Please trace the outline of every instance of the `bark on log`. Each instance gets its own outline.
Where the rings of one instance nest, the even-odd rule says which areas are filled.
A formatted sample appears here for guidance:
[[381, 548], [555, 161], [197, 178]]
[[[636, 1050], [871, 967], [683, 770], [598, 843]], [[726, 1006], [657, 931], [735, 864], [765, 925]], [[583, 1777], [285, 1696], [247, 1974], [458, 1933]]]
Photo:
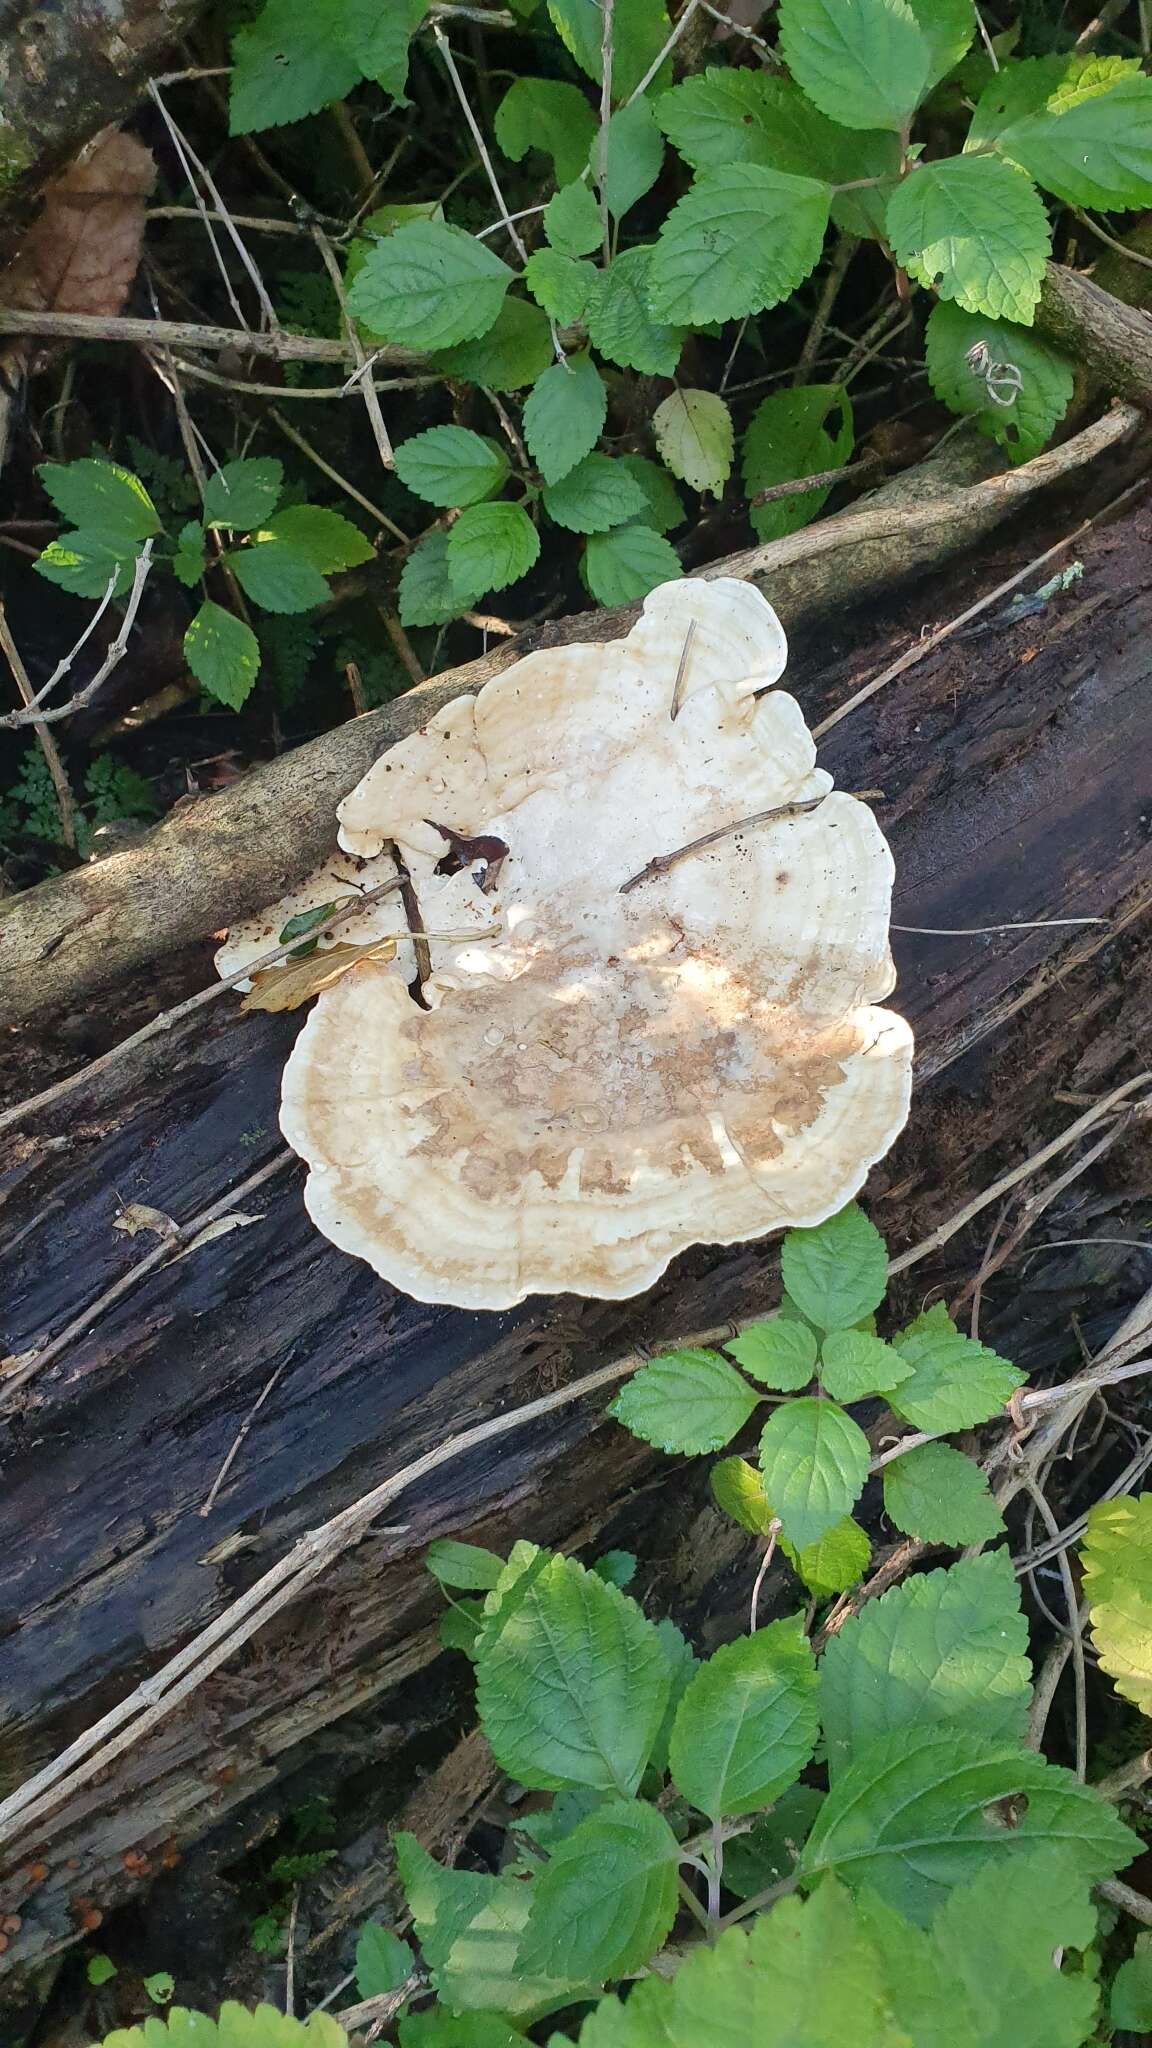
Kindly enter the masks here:
[[1138, 307], [1130, 306], [1084, 274], [1051, 262], [1047, 267], [1036, 314], [1036, 329], [1063, 350], [1073, 362], [1093, 374], [1104, 390], [1146, 408], [1152, 407], [1152, 318]]
[[[399, 1296], [311, 1229], [293, 1166], [243, 1205], [260, 1219], [151, 1273], [22, 1390], [0, 1458], [0, 1794], [17, 1786], [192, 1637], [310, 1529], [444, 1436], [574, 1377], [640, 1341], [657, 1343], [775, 1299], [771, 1247], [694, 1251], [649, 1295], [629, 1305], [545, 1300], [499, 1316], [424, 1308]], [[1135, 1072], [1152, 976], [1141, 942], [1152, 897], [1146, 790], [1134, 766], [1147, 749], [1146, 653], [1152, 622], [1152, 514], [1144, 510], [1086, 544], [1084, 578], [1041, 613], [941, 650], [835, 731], [821, 756], [844, 787], [885, 791], [877, 809], [897, 859], [896, 923], [961, 929], [1029, 918], [1105, 917], [1109, 924], [957, 937], [897, 936], [901, 1004], [919, 1033], [918, 1086], [910, 1129], [869, 1187], [869, 1205], [899, 1251], [1075, 1116], [1052, 1091], [1094, 1094]], [[607, 1529], [667, 1556], [694, 1503], [690, 1487], [651, 1487], [669, 1467], [612, 1425], [592, 1400], [442, 1471], [314, 1584], [309, 1594], [90, 1783], [0, 1852], [0, 1911], [21, 1916], [0, 1969], [27, 1966], [77, 1939], [88, 1915], [128, 1895], [159, 1863], [268, 1786], [313, 1732], [376, 1699], [387, 1702], [381, 1754], [405, 1740], [415, 1716], [452, 1713], [452, 1676], [411, 1695], [436, 1652], [436, 1598], [417, 1560], [430, 1536], [450, 1529], [500, 1543], [517, 1534], [566, 1544]], [[145, 1067], [119, 1070], [62, 1116], [59, 1137], [21, 1141], [8, 1180], [0, 1286], [14, 1352], [59, 1330], [142, 1255], [112, 1224], [121, 1201], [145, 1203], [183, 1220], [215, 1201], [274, 1155], [279, 1077], [298, 1019], [236, 1016], [226, 998]], [[796, 684], [813, 723], [892, 649], [891, 621], [835, 660], [827, 638]], [[200, 1513], [236, 1435], [274, 1373], [278, 1376], [206, 1518]], [[932, 593], [937, 616], [963, 602], [955, 587]], [[981, 1227], [961, 1247], [970, 1271], [987, 1234]]]

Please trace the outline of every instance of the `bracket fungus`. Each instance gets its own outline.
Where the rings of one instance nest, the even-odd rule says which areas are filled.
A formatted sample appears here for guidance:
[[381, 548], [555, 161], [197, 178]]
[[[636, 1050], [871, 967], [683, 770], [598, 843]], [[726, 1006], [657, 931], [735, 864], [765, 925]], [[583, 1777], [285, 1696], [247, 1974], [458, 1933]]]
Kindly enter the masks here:
[[[217, 960], [228, 974], [268, 947], [289, 917], [407, 870], [406, 889], [346, 918], [332, 942], [398, 938], [395, 960], [368, 957], [320, 994], [284, 1071], [281, 1120], [285, 1137], [310, 1167], [305, 1203], [320, 1231], [419, 1300], [497, 1310], [546, 1291], [625, 1299], [649, 1286], [687, 1245], [752, 1239], [785, 1225], [814, 1225], [850, 1200], [903, 1125], [909, 1104], [912, 1038], [905, 1022], [877, 1005], [895, 985], [888, 941], [892, 856], [868, 807], [831, 787], [796, 701], [774, 688], [787, 662], [786, 638], [771, 605], [748, 583], [685, 579], [653, 590], [626, 640], [533, 653], [381, 757], [339, 807], [339, 854], [279, 907], [231, 933]], [[426, 935], [412, 947], [413, 912]]]

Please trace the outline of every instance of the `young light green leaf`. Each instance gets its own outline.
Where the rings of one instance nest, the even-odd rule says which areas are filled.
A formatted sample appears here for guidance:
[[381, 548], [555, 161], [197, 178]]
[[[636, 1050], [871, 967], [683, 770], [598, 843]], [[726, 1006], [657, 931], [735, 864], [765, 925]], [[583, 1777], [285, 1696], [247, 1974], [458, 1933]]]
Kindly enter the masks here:
[[389, 97], [404, 104], [409, 66], [409, 48], [411, 39], [427, 12], [426, 0], [390, 0], [385, 8], [376, 0], [343, 0], [343, 23], [342, 40], [365, 77], [376, 81]]
[[817, 1340], [807, 1323], [777, 1316], [771, 1320], [749, 1325], [734, 1339], [726, 1340], [725, 1348], [750, 1375], [762, 1385], [778, 1391], [795, 1391], [807, 1385], [816, 1373]]
[[862, 1321], [883, 1300], [887, 1285], [887, 1255], [883, 1238], [858, 1205], [851, 1203], [815, 1228], [790, 1230], [783, 1239], [781, 1258], [782, 1280], [793, 1305], [822, 1331], [846, 1329]]
[[98, 1988], [111, 1981], [118, 1975], [117, 1967], [110, 1957], [102, 1953], [98, 1953], [89, 1957], [86, 1968], [86, 1978], [89, 1985]]
[[408, 489], [429, 502], [442, 507], [462, 507], [483, 501], [501, 487], [508, 474], [509, 464], [500, 443], [459, 426], [446, 425], [425, 430], [400, 443], [395, 450], [396, 473]]
[[656, 322], [648, 307], [648, 282], [653, 250], [643, 244], [618, 254], [605, 271], [598, 273], [596, 285], [587, 302], [586, 320], [590, 342], [611, 361], [646, 375], [673, 376], [684, 342], [684, 329]]
[[718, 1506], [742, 1527], [754, 1534], [768, 1534], [773, 1518], [773, 1512], [767, 1501], [759, 1472], [741, 1457], [733, 1456], [719, 1462], [712, 1467], [709, 1477], [710, 1488]]
[[231, 552], [227, 558], [245, 594], [264, 609], [278, 613], [302, 612], [326, 601], [329, 595], [328, 585], [305, 553], [285, 541], [269, 539]]
[[511, 160], [520, 163], [532, 148], [551, 157], [557, 184], [562, 186], [581, 176], [587, 162], [589, 148], [598, 127], [596, 116], [584, 95], [575, 84], [549, 79], [516, 77], [495, 113], [495, 132], [501, 151]]
[[348, 292], [348, 308], [380, 338], [418, 348], [438, 350], [484, 335], [494, 326], [513, 274], [487, 245], [462, 230], [440, 221], [411, 221], [371, 247]]
[[992, 156], [962, 155], [920, 165], [896, 189], [888, 203], [886, 221], [894, 257], [923, 285], [935, 288], [941, 298], [955, 301], [967, 311], [1031, 324], [1052, 242], [1045, 206], [1028, 177], [1014, 166]]
[[399, 581], [399, 606], [401, 622], [407, 626], [423, 626], [444, 624], [458, 617], [464, 607], [450, 579], [448, 565], [448, 533], [437, 530], [424, 536], [406, 560]]
[[525, 300], [506, 298], [496, 322], [482, 337], [433, 354], [432, 367], [452, 378], [500, 391], [519, 390], [534, 382], [554, 357], [547, 317], [537, 305]]
[[[1063, 1847], [1081, 1879], [1094, 1881], [1126, 1866], [1140, 1841], [1090, 1788], [1079, 1783], [1072, 1774], [1011, 1743], [983, 1741], [966, 1729], [929, 1725], [897, 1728], [858, 1753], [838, 1777], [816, 1821], [800, 1862], [803, 1875], [810, 1881], [835, 1873], [854, 1888], [866, 1886], [916, 1925], [928, 1925], [952, 1888], [988, 1870], [1010, 1884], [1013, 1859], [1038, 1845]], [[1026, 1802], [1008, 1827], [995, 1811], [997, 1802], [1021, 1795]]]
[[998, 151], [1067, 204], [1117, 210], [1152, 204], [1152, 81], [1141, 72], [1138, 61], [1082, 54], [1061, 58], [1032, 59], [1010, 66], [991, 81], [977, 105], [966, 150], [992, 139]]
[[734, 435], [731, 415], [724, 399], [716, 393], [695, 389], [677, 389], [656, 408], [652, 422], [656, 446], [668, 470], [695, 489], [720, 497], [732, 466]]
[[626, 453], [618, 459], [642, 487], [646, 500], [645, 524], [660, 533], [668, 532], [682, 523], [686, 515], [683, 503], [668, 472], [660, 465], [644, 457]]
[[[841, 466], [849, 457], [854, 437], [851, 402], [846, 392], [836, 385], [811, 385], [771, 394], [758, 405], [744, 437], [742, 462], [745, 489], [750, 498], [767, 487]], [[779, 538], [807, 524], [823, 506], [831, 485], [761, 505], [750, 504], [749, 518], [760, 540]]]
[[[629, 97], [663, 49], [671, 29], [662, 0], [614, 0], [611, 81], [613, 97], [618, 100]], [[601, 82], [604, 22], [597, 0], [548, 0], [548, 12], [562, 41], [581, 69], [597, 83]]]
[[501, 1617], [498, 1632], [478, 1645], [477, 1707], [484, 1730], [501, 1768], [527, 1786], [552, 1791], [581, 1785], [629, 1796], [636, 1791], [660, 1727], [671, 1682], [670, 1666], [657, 1631], [633, 1600], [568, 1558], [554, 1556], [525, 1579], [528, 1587]]
[[260, 665], [260, 650], [255, 636], [247, 624], [211, 600], [207, 600], [201, 606], [185, 633], [183, 647], [190, 670], [208, 693], [233, 709], [238, 709], [248, 697], [256, 681]]
[[673, 1783], [689, 1803], [712, 1819], [751, 1813], [765, 1807], [795, 1781], [814, 1753], [818, 1732], [816, 1663], [799, 1615], [773, 1623], [719, 1649], [699, 1667], [681, 1701], [672, 1730], [669, 1761]]
[[674, 548], [661, 534], [641, 522], [619, 527], [607, 533], [589, 536], [581, 565], [588, 591], [602, 605], [610, 607], [629, 603], [642, 598], [661, 584], [682, 576], [682, 567]]
[[356, 1987], [359, 1999], [365, 2000], [387, 1994], [397, 1989], [406, 1982], [413, 1968], [414, 1958], [410, 1947], [391, 1930], [378, 1923], [368, 1923], [361, 1930], [355, 1950]]
[[245, 532], [263, 525], [275, 509], [283, 490], [283, 465], [276, 458], [250, 458], [227, 464], [209, 477], [205, 487], [203, 512], [204, 524], [210, 527], [226, 527]]
[[618, 1800], [601, 1806], [555, 1846], [537, 1883], [517, 1961], [526, 1971], [543, 1976], [600, 1983], [639, 1971], [664, 1943], [678, 1912], [678, 1843], [666, 1819], [653, 1807], [634, 1800]]
[[239, 29], [234, 39], [229, 123], [234, 136], [299, 120], [344, 97], [361, 79], [360, 65], [343, 40], [345, 0], [315, 0], [304, 10], [297, 0], [269, 0], [255, 21]]
[[181, 528], [172, 562], [173, 573], [186, 588], [194, 588], [206, 569], [206, 546], [204, 529], [197, 521], [190, 521]]
[[1152, 2032], [1152, 1933], [1137, 1934], [1132, 1957], [1119, 1966], [1110, 1988], [1108, 2015], [1113, 2027], [1137, 2033]]
[[[663, 139], [650, 103], [642, 97], [619, 108], [608, 122], [606, 195], [610, 213], [618, 220], [651, 188], [660, 174], [664, 151]], [[598, 131], [590, 147], [588, 163], [593, 178], [599, 186], [601, 164], [601, 139]]]
[[933, 52], [906, 0], [780, 0], [780, 44], [791, 75], [827, 117], [847, 128], [902, 131], [929, 86]]
[[872, 1552], [871, 1543], [864, 1529], [850, 1516], [846, 1516], [818, 1539], [802, 1549], [798, 1549], [782, 1536], [780, 1540], [781, 1549], [812, 1595], [819, 1599], [843, 1591], [859, 1582], [868, 1568]]
[[1101, 1501], [1090, 1510], [1082, 1555], [1085, 1585], [1089, 1602], [1091, 1635], [1103, 1670], [1112, 1678], [1121, 1696], [1137, 1705], [1144, 1714], [1152, 1716], [1152, 1493]]
[[641, 487], [620, 463], [603, 454], [591, 453], [557, 482], [545, 486], [542, 496], [545, 509], [557, 524], [580, 533], [603, 532], [644, 514], [645, 500]]
[[67, 464], [45, 463], [37, 471], [44, 488], [58, 509], [76, 528], [98, 534], [106, 543], [118, 549], [123, 556], [139, 554], [139, 543], [161, 532], [161, 519], [144, 487], [132, 472], [113, 464], [93, 459], [82, 459]]
[[39, 574], [74, 595], [102, 599], [114, 578], [114, 595], [121, 596], [130, 588], [135, 561], [140, 551], [138, 543], [107, 536], [104, 532], [80, 529], [60, 536], [41, 552], [34, 565]]
[[540, 555], [540, 541], [536, 529], [522, 505], [502, 502], [474, 505], [462, 512], [449, 532], [446, 557], [449, 579], [462, 604], [467, 604], [488, 591], [503, 589], [528, 572]]
[[985, 1542], [1002, 1531], [1005, 1524], [982, 1471], [972, 1458], [945, 1444], [925, 1444], [888, 1463], [883, 1474], [885, 1512], [898, 1529], [924, 1542], [960, 1545]]
[[829, 1332], [821, 1348], [820, 1380], [826, 1391], [839, 1401], [847, 1403], [862, 1400], [874, 1394], [887, 1392], [911, 1376], [912, 1368], [892, 1346], [863, 1331], [850, 1329]]
[[533, 1976], [518, 1966], [517, 1955], [533, 1897], [533, 1887], [510, 1873], [499, 1879], [480, 1873], [446, 1868], [435, 1861], [410, 1833], [395, 1836], [396, 1862], [425, 1962], [439, 1996], [456, 2011], [491, 2011], [527, 2019], [559, 2007], [590, 1987]]
[[771, 1811], [758, 1820], [748, 1833], [736, 1836], [725, 1844], [723, 1880], [725, 1887], [740, 1898], [750, 1898], [791, 1874], [825, 1796], [821, 1790], [803, 1782], [790, 1787], [774, 1802]]
[[751, 1417], [759, 1401], [745, 1379], [714, 1351], [686, 1348], [659, 1356], [627, 1380], [607, 1411], [635, 1435], [667, 1452], [700, 1453], [723, 1448]]
[[544, 207], [543, 224], [550, 245], [558, 252], [574, 257], [586, 256], [599, 248], [603, 234], [603, 224], [595, 196], [587, 184], [577, 180], [562, 187]]
[[949, 1321], [938, 1320], [930, 1327], [910, 1327], [893, 1338], [894, 1347], [914, 1370], [888, 1397], [895, 1412], [919, 1430], [946, 1433], [970, 1427], [996, 1416], [1026, 1377], [994, 1352], [959, 1333]]
[[777, 1408], [761, 1436], [760, 1459], [765, 1493], [782, 1524], [785, 1537], [800, 1552], [816, 1542], [848, 1514], [865, 1485], [869, 1461], [869, 1443], [857, 1424], [834, 1402], [813, 1397], [799, 1397]]
[[592, 264], [563, 254], [553, 248], [542, 248], [531, 254], [525, 267], [525, 281], [536, 300], [553, 319], [563, 326], [571, 325], [582, 318], [589, 301], [598, 287], [599, 274]]
[[831, 187], [810, 178], [795, 177], [751, 163], [704, 172], [667, 216], [654, 249], [649, 281], [650, 308], [658, 319], [691, 327], [752, 315], [776, 305], [804, 281], [819, 260], [828, 219]]
[[1026, 1622], [1020, 1610], [1020, 1593], [1009, 1556], [1001, 1550], [907, 1580], [862, 1608], [829, 1643], [820, 1666], [821, 1715], [831, 1772], [835, 1778], [871, 1743], [882, 1736], [949, 1723], [990, 1742], [1022, 1739], [1031, 1694]]
[[555, 483], [568, 474], [594, 447], [604, 425], [607, 406], [607, 391], [588, 354], [584, 353], [552, 365], [537, 380], [523, 408], [524, 435], [529, 450], [546, 483]]
[[444, 1538], [433, 1541], [425, 1555], [425, 1566], [441, 1585], [471, 1591], [488, 1591], [497, 1585], [506, 1562], [493, 1551], [452, 1539]]
[[1014, 463], [1026, 461], [1045, 445], [1071, 401], [1075, 381], [1071, 364], [1031, 331], [1018, 325], [964, 312], [959, 306], [941, 302], [934, 307], [927, 322], [925, 358], [930, 383], [936, 396], [956, 413], [973, 417], [982, 432], [999, 442]]
[[271, 517], [262, 528], [261, 538], [266, 534], [290, 547], [305, 558], [322, 574], [336, 573], [362, 564], [375, 558], [372, 545], [354, 523], [330, 508], [304, 504], [285, 508]]

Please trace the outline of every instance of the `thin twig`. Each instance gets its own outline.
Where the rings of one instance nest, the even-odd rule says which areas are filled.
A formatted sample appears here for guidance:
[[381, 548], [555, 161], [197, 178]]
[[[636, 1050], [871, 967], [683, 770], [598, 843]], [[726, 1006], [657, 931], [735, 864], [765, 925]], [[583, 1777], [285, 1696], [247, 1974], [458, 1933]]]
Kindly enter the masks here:
[[638, 83], [629, 95], [625, 104], [630, 105], [642, 97], [685, 32], [702, 0], [688, 0], [686, 4], [660, 50]]
[[759, 1601], [764, 1580], [773, 1560], [781, 1527], [780, 1521], [774, 1518], [769, 1528], [766, 1546], [753, 1586], [750, 1605], [749, 1634], [755, 1634], [757, 1629]]
[[619, 894], [630, 893], [643, 883], [662, 875], [684, 859], [742, 831], [773, 822], [796, 818], [813, 811], [824, 802], [822, 795], [812, 799], [773, 807], [741, 818], [707, 833], [670, 852], [653, 857], [644, 868], [620, 885]]
[[683, 686], [691, 648], [698, 622], [694, 618], [689, 621], [675, 677], [670, 710], [670, 721], [674, 723], [677, 719], [681, 707]]
[[[1075, 1688], [1075, 1771], [1080, 1781], [1085, 1783], [1087, 1774], [1087, 1717], [1085, 1657], [1082, 1632], [1083, 1620], [1066, 1550], [1060, 1550], [1058, 1563], [1065, 1596]], [[1033, 1500], [1051, 1536], [1058, 1535], [1058, 1524], [1050, 1505], [1037, 1479], [1023, 1468], [1020, 1476], [1025, 1489]]]
[[979, 31], [994, 73], [999, 73], [1000, 67], [999, 61], [991, 35], [984, 21], [980, 8], [977, 6], [975, 10]]
[[1083, 917], [1033, 920], [1018, 920], [984, 927], [966, 928], [945, 928], [907, 927], [893, 922], [888, 929], [904, 934], [936, 936], [981, 936], [1023, 930], [1089, 925], [1107, 925], [1111, 920], [1101, 917]]
[[1152, 1749], [1145, 1749], [1110, 1773], [1093, 1783], [1093, 1790], [1103, 1798], [1114, 1803], [1122, 1801], [1143, 1787], [1152, 1776]]
[[230, 276], [216, 232], [214, 219], [225, 219], [222, 207], [215, 216], [210, 216], [201, 199], [199, 188], [182, 136], [169, 115], [155, 82], [151, 80], [148, 90], [165, 123], [191, 190], [229, 301], [241, 327], [247, 330], [249, 325]]
[[1073, 215], [1080, 224], [1088, 228], [1095, 237], [1129, 261], [1137, 266], [1152, 269], [1152, 258], [1133, 248], [1107, 231], [1087, 212], [1078, 208], [1072, 208]]
[[9, 727], [31, 723], [53, 785], [64, 845], [72, 852], [78, 851], [76, 804], [62, 759], [53, 737], [47, 730], [48, 714], [36, 709], [36, 697], [22, 658], [9, 628], [4, 607], [0, 602], [0, 647], [7, 660], [25, 707], [23, 713], [12, 713], [0, 718], [0, 725]]
[[269, 1397], [291, 1360], [287, 1356], [271, 1375], [244, 1420], [218, 1472], [207, 1497], [198, 1511], [199, 1515], [205, 1518], [209, 1516], [221, 1489], [250, 1430], [257, 1414]]
[[[125, 656], [152, 561], [153, 540], [148, 539], [134, 565], [132, 584], [119, 630], [107, 650], [100, 666], [89, 682], [65, 704], [42, 709], [30, 707], [26, 712], [7, 714], [0, 718], [0, 728], [11, 728], [32, 722], [38, 727], [70, 717], [88, 704]], [[58, 667], [40, 694], [41, 699], [62, 679], [104, 610], [107, 602], [107, 594], [98, 612], [67, 657]]]
[[[268, 397], [283, 401], [327, 401], [359, 396], [357, 382], [345, 380], [341, 385], [308, 386], [284, 386], [224, 376], [186, 358], [171, 355], [169, 359], [183, 377], [247, 397]], [[374, 380], [377, 392], [389, 391], [415, 392], [443, 382], [443, 375], [430, 373], [399, 378], [378, 378]]]
[[472, 109], [448, 40], [438, 23], [434, 23], [432, 30], [433, 39], [443, 60], [485, 172], [504, 226], [522, 263], [527, 261], [527, 249], [511, 217], [483, 135]]
[[300, 1886], [298, 1882], [293, 1889], [287, 1934], [287, 1944], [285, 1986], [285, 2013], [289, 2020], [294, 2017], [295, 1958], [296, 1931], [300, 1894]]
[[805, 339], [802, 351], [790, 379], [793, 386], [803, 384], [810, 375], [819, 353], [837, 297], [859, 243], [858, 237], [842, 232], [834, 249], [814, 316]]
[[274, 407], [268, 407], [266, 415], [288, 439], [312, 460], [316, 467], [373, 517], [377, 523], [406, 546], [409, 538], [381, 507], [377, 505], [321, 455], [299, 430]]
[[[0, 332], [35, 334], [74, 340], [123, 341], [150, 347], [165, 344], [214, 352], [235, 350], [241, 357], [251, 354], [286, 360], [345, 363], [349, 355], [347, 340], [290, 334], [283, 330], [260, 332], [194, 323], [126, 316], [101, 316], [65, 313], [0, 305]], [[378, 359], [396, 368], [423, 360], [416, 352], [399, 345], [387, 345]]]
[[394, 452], [372, 376], [372, 365], [364, 348], [349, 310], [340, 269], [330, 243], [319, 225], [314, 222], [312, 233], [337, 299], [343, 326], [357, 369], [355, 380], [359, 385], [382, 465], [389, 470], [394, 468]]
[[820, 472], [770, 485], [753, 494], [748, 503], [754, 507], [817, 489], [830, 487], [834, 484], [872, 472], [881, 465], [882, 457], [870, 451], [857, 460]]
[[1098, 1882], [1095, 1887], [1097, 1895], [1121, 1909], [1143, 1926], [1152, 1927], [1152, 1900], [1119, 1879], [1106, 1879]]

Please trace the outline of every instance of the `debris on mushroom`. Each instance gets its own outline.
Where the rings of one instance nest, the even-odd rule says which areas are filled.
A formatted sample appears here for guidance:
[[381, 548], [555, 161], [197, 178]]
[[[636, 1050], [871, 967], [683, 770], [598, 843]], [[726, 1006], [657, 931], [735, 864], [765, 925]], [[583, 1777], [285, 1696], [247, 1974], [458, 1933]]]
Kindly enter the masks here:
[[771, 605], [745, 582], [684, 580], [655, 589], [628, 638], [606, 646], [573, 646], [531, 654], [378, 760], [338, 809], [340, 854], [275, 910], [232, 933], [217, 960], [226, 974], [273, 945], [289, 917], [407, 867], [428, 940], [429, 975], [415, 1001], [403, 906], [389, 896], [333, 932], [345, 945], [398, 938], [395, 962], [367, 957], [320, 994], [284, 1071], [281, 1128], [310, 1169], [305, 1202], [320, 1231], [420, 1300], [495, 1310], [547, 1291], [625, 1299], [652, 1284], [676, 1254], [694, 1242], [731, 1243], [822, 1220], [849, 1200], [904, 1125], [909, 1099], [913, 1036], [902, 1018], [877, 1006], [895, 985], [888, 940], [892, 858], [869, 808], [832, 788], [796, 701], [774, 688], [787, 662], [786, 638]]

